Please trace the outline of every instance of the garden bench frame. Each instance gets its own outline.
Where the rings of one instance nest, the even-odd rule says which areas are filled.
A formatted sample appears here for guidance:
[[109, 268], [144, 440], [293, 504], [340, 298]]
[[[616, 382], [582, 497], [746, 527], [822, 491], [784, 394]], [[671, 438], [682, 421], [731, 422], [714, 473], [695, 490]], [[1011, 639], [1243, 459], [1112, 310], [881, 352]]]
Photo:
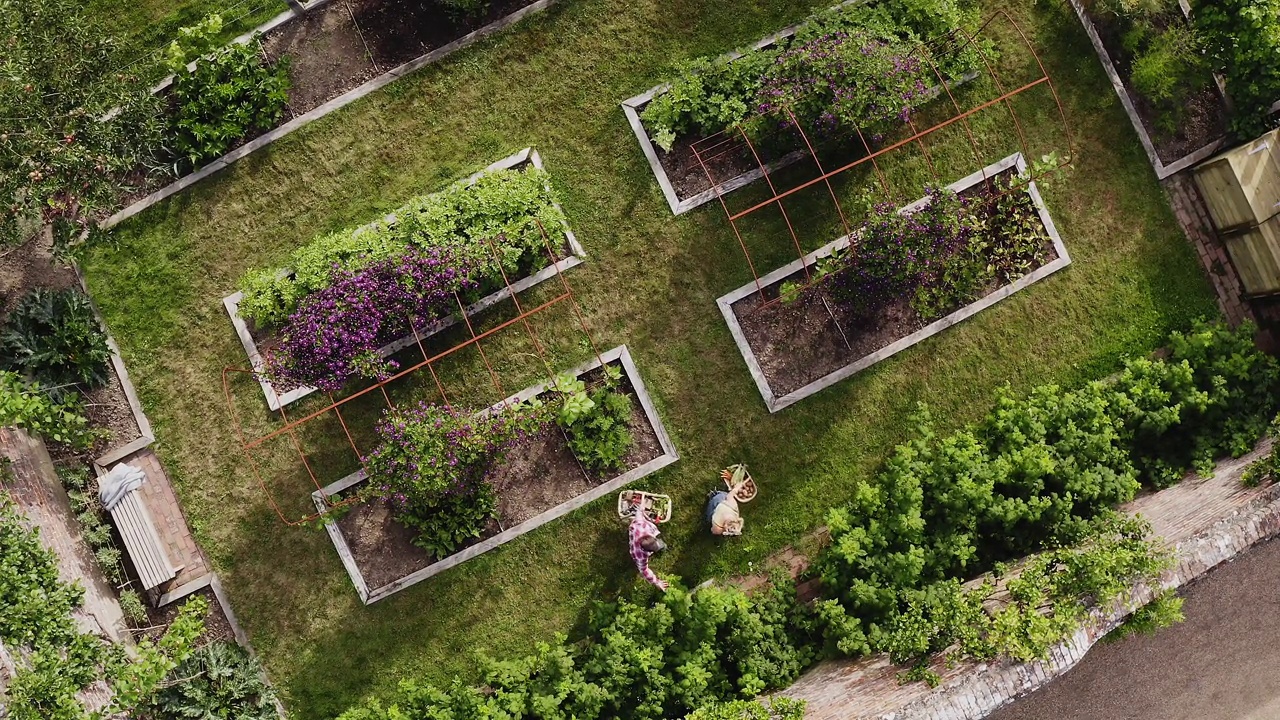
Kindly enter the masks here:
[[158, 529], [142, 498], [140, 488], [135, 488], [127, 493], [109, 512], [122, 540], [126, 550], [138, 574], [143, 590], [149, 591], [173, 580], [183, 568], [172, 563], [160, 538]]

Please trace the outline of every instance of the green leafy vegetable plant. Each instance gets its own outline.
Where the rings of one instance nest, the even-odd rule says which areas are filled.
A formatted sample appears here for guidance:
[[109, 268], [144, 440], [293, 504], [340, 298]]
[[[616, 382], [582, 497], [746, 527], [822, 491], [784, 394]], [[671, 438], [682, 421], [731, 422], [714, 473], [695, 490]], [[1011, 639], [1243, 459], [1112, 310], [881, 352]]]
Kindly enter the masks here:
[[106, 383], [111, 355], [104, 333], [98, 323], [89, 299], [78, 290], [70, 289], [58, 291], [37, 287], [23, 297], [8, 317], [0, 334], [0, 363], [7, 369], [21, 373], [49, 388], [59, 399], [68, 397], [71, 386], [95, 388]]
[[[221, 31], [221, 18], [214, 14], [197, 26], [185, 29], [181, 38], [170, 47], [171, 68], [174, 73], [171, 94], [173, 107], [171, 121], [174, 133], [174, 150], [194, 167], [223, 155], [237, 142], [252, 132], [273, 128], [282, 117], [288, 100], [289, 77], [287, 57], [272, 67], [264, 63], [257, 38], [243, 44], [236, 43], [209, 51], [210, 39]], [[187, 66], [194, 59], [194, 68]]]

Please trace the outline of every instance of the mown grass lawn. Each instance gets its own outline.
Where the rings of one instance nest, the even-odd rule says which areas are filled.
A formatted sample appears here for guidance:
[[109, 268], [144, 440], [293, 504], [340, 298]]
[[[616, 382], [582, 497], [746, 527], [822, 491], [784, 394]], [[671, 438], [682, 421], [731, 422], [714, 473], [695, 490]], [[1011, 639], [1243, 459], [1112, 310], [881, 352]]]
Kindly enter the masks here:
[[117, 37], [135, 43], [138, 55], [162, 48], [175, 38], [179, 29], [197, 23], [208, 14], [219, 13], [224, 23], [224, 37], [229, 39], [260, 25], [286, 9], [288, 5], [282, 0], [89, 0], [85, 4], [85, 12], [100, 22], [103, 28]]
[[[590, 260], [568, 274], [600, 348], [628, 343], [683, 457], [677, 465], [643, 483], [674, 496], [678, 519], [666, 531], [674, 550], [657, 567], [690, 581], [747, 571], [812, 530], [906, 434], [917, 402], [928, 401], [939, 424], [953, 427], [983, 412], [998, 387], [1074, 381], [1106, 373], [1124, 356], [1155, 348], [1169, 329], [1216, 312], [1212, 293], [1079, 26], [1041, 1], [991, 2], [983, 10], [1007, 7], [1040, 49], [1076, 133], [1073, 168], [1044, 190], [1074, 265], [945, 333], [772, 417], [766, 411], [713, 300], [751, 278], [733, 234], [716, 204], [673, 219], [616, 103], [651, 86], [674, 60], [727, 50], [788, 24], [824, 3], [624, 0], [571, 0], [515, 29], [329, 116], [129, 222], [83, 258], [90, 287], [118, 341], [156, 429], [158, 446], [197, 534], [222, 574], [236, 609], [296, 718], [328, 718], [365, 696], [387, 694], [405, 677], [437, 681], [475, 676], [477, 649], [505, 657], [580, 624], [590, 603], [636, 586], [610, 502], [600, 502], [369, 608], [361, 606], [324, 532], [281, 524], [244, 466], [223, 398], [221, 370], [246, 362], [220, 302], [247, 268], [280, 262], [290, 250], [320, 232], [360, 222], [526, 145], [540, 149]], [[694, 521], [719, 468], [735, 460], [750, 463], [763, 494], [747, 508], [747, 534], [740, 539], [714, 543]], [[1037, 153], [1066, 149], [1051, 99], [1043, 93], [1020, 101], [1019, 115]], [[932, 144], [944, 183], [978, 169], [959, 131]], [[835, 219], [819, 195], [793, 206], [811, 248], [834, 238]], [[790, 243], [767, 218], [748, 230], [762, 272], [788, 260]], [[1008, 120], [991, 115], [973, 125], [987, 164], [1017, 146]], [[920, 158], [905, 154], [889, 168], [907, 201], [919, 195]], [[237, 403], [262, 428], [266, 409], [249, 383], [235, 384]], [[575, 333], [550, 329], [558, 363], [582, 359]], [[318, 453], [342, 438], [306, 438]], [[838, 188], [853, 195], [866, 177], [853, 177]], [[495, 340], [491, 354], [516, 347], [517, 340]], [[474, 371], [467, 387], [476, 392], [489, 381]]]

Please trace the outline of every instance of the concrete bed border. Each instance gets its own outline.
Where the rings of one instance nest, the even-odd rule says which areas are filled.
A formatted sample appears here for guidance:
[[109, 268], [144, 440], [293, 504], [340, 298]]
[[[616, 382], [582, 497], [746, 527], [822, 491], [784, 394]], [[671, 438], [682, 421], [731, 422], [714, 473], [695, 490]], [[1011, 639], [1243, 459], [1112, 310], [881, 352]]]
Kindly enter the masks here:
[[[1166, 165], [1160, 159], [1152, 141], [1137, 112], [1130, 94], [1120, 77], [1094, 25], [1079, 0], [1069, 1], [1087, 35], [1114, 90], [1140, 141], [1158, 179], [1163, 180], [1196, 164], [1217, 152], [1226, 143], [1226, 136], [1219, 137], [1208, 144]], [[1223, 94], [1222, 87], [1218, 85], [1219, 94]], [[1215, 86], [1219, 81], [1215, 77]]]
[[[315, 388], [303, 387], [279, 394], [261, 373], [266, 363], [258, 349], [246, 322], [238, 314], [239, 303], [243, 297], [243, 292], [237, 292], [221, 299], [253, 369], [257, 372], [256, 379], [262, 389], [269, 409], [274, 411], [314, 392]], [[477, 301], [464, 309], [468, 318], [516, 294], [522, 292], [554, 277], [559, 273], [581, 264], [587, 255], [566, 221], [563, 230], [566, 248], [571, 252], [568, 256]], [[451, 314], [419, 329], [417, 335], [411, 334], [387, 344], [378, 350], [381, 357], [387, 357], [456, 324], [461, 317], [457, 314]], [[482, 170], [457, 183], [472, 184], [485, 174], [497, 170], [516, 168], [527, 163], [540, 170], [545, 170], [540, 154], [533, 147], [524, 149], [493, 163]], [[362, 226], [357, 232], [381, 222], [394, 223], [396, 214], [392, 213], [379, 220]], [[563, 214], [563, 210], [557, 202], [552, 204]]]
[[[381, 587], [370, 589], [358, 567], [343, 534], [334, 521], [326, 519], [324, 525], [362, 602], [369, 605], [495, 548], [676, 462], [679, 455], [657, 412], [627, 346], [621, 345], [602, 353], [598, 358], [573, 368], [570, 372], [576, 376], [615, 361], [620, 363], [659, 442], [663, 454], [584, 493], [569, 499], [523, 522]], [[359, 470], [311, 494], [318, 512], [328, 512], [326, 497], [353, 487], [366, 479], [365, 471]], [[539, 395], [552, 387], [549, 381], [528, 388], [480, 412], [491, 412], [510, 402], [520, 402]]]
[[[323, 117], [361, 98], [386, 86], [398, 79], [472, 45], [535, 13], [554, 5], [559, 0], [537, 0], [537, 1], [449, 43], [381, 74], [350, 90], [296, 117], [120, 210], [99, 223], [102, 229], [108, 229], [183, 190], [258, 150]], [[297, 15], [290, 9], [248, 34], [248, 38], [264, 28], [270, 30], [292, 19]], [[307, 11], [327, 4], [330, 0], [321, 0], [306, 6]], [[232, 42], [247, 41], [246, 35]]]
[[[761, 277], [758, 284], [752, 281], [719, 298], [716, 302], [770, 412], [775, 413], [953, 326], [1071, 264], [1071, 259], [1034, 181], [1029, 181], [1026, 187], [1058, 257], [1023, 277], [999, 288], [985, 296], [874, 352], [853, 361], [843, 367], [782, 396], [774, 394], [732, 308], [733, 304], [758, 292], [758, 288], [773, 284], [848, 245], [851, 235], [845, 235], [798, 259]], [[1025, 159], [1020, 152], [1009, 156], [947, 186], [951, 191], [960, 192], [1002, 172], [1013, 169], [1022, 174], [1028, 168]], [[898, 212], [914, 210], [929, 202], [926, 196], [902, 208]]]

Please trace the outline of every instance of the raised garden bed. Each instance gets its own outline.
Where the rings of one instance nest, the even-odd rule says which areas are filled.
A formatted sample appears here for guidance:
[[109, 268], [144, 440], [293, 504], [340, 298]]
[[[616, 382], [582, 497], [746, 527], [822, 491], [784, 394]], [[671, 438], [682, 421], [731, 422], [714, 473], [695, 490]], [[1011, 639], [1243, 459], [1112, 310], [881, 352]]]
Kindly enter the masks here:
[[[622, 390], [633, 399], [630, 429], [635, 442], [624, 461], [624, 470], [609, 477], [584, 470], [569, 449], [563, 434], [555, 425], [516, 444], [498, 465], [491, 469], [487, 479], [498, 492], [498, 514], [480, 538], [462, 550], [440, 558], [412, 544], [413, 532], [395, 520], [386, 504], [377, 500], [358, 503], [339, 517], [325, 520], [325, 527], [363, 603], [370, 604], [490, 550], [675, 462], [679, 457], [655, 409], [626, 346], [619, 346], [570, 372], [590, 385], [603, 379], [602, 362], [622, 369]], [[316, 508], [323, 513], [332, 509], [329, 500], [348, 497], [368, 479], [362, 469], [312, 494]], [[529, 400], [551, 390], [548, 382], [525, 389], [486, 410], [498, 411], [507, 404]]]
[[[279, 393], [261, 372], [265, 367], [264, 349], [270, 338], [255, 331], [239, 314], [239, 304], [243, 297], [243, 292], [237, 292], [224, 298], [223, 303], [253, 369], [259, 372], [257, 378], [270, 409], [276, 410], [314, 392], [314, 388], [302, 387]], [[546, 228], [553, 236], [553, 241], [562, 237], [563, 241], [558, 250], [560, 257], [556, 262], [522, 278], [513, 278], [510, 287], [503, 287], [466, 307], [466, 315], [470, 317], [508, 298], [514, 292], [521, 292], [553, 277], [558, 273], [581, 264], [586, 254], [567, 224], [558, 235], [555, 228]], [[462, 315], [453, 314], [417, 328], [417, 337], [412, 333], [388, 343], [378, 350], [384, 359], [398, 352], [457, 323]], [[463, 181], [471, 184], [486, 173], [498, 170], [515, 169], [528, 165], [543, 170], [542, 160], [536, 150], [527, 148], [498, 161]], [[383, 220], [388, 223], [394, 222], [395, 217], [392, 213]]]
[[[777, 302], [785, 283], [805, 280], [804, 269], [850, 245], [850, 236], [844, 236], [803, 257], [717, 299], [717, 303], [771, 413], [776, 412], [944, 330], [1069, 265], [1071, 260], [1033, 180], [1025, 186], [1049, 242], [1044, 261], [1014, 282], [984, 289], [981, 298], [928, 323], [915, 314], [906, 298], [890, 303], [870, 317], [860, 317], [827, 298], [820, 287], [806, 291], [794, 302]], [[986, 179], [1008, 173], [1023, 173], [1028, 165], [1018, 152], [947, 187], [960, 195], [985, 191]], [[904, 212], [920, 208], [930, 200], [926, 197], [898, 211]]]
[[[623, 111], [674, 215], [680, 215], [752, 183], [764, 176], [766, 170], [771, 172], [793, 164], [807, 156], [808, 152], [797, 139], [797, 149], [785, 152], [756, 148], [757, 156], [745, 148], [737, 148], [727, 151], [713, 150], [705, 171], [691, 147], [705, 137], [698, 135], [677, 137], [670, 152], [664, 151], [656, 145], [641, 116], [651, 101], [670, 90], [670, 84], [664, 83], [622, 102]], [[720, 57], [719, 61], [732, 62], [742, 58], [745, 53], [771, 47], [795, 35], [807, 20], [765, 37], [744, 50], [730, 52]], [[872, 0], [846, 0], [827, 9], [831, 11], [876, 1]], [[952, 88], [976, 79], [977, 71], [967, 73], [951, 82]], [[936, 85], [927, 91], [929, 97], [936, 97], [943, 89]], [[708, 169], [715, 180], [714, 185], [707, 173]]]
[[[1116, 23], [1087, 11], [1079, 0], [1070, 1], [1094, 48], [1104, 69], [1120, 100], [1159, 179], [1164, 179], [1209, 157], [1225, 144], [1228, 128], [1228, 105], [1219, 81], [1210, 82], [1195, 92], [1186, 104], [1184, 117], [1172, 131], [1159, 127], [1159, 109], [1132, 88], [1130, 77], [1133, 59], [1122, 43], [1121, 30]], [[1186, 7], [1180, 15], [1169, 22], [1186, 22]]]
[[[494, 0], [483, 16], [456, 22], [434, 5], [406, 0], [327, 0], [311, 3], [304, 14], [288, 11], [236, 41], [248, 41], [259, 31], [263, 32], [262, 50], [272, 63], [287, 55], [291, 58], [289, 99], [284, 122], [274, 129], [246, 139], [232, 151], [169, 184], [130, 201], [129, 205], [100, 222], [103, 230], [113, 226], [307, 124], [448, 55], [552, 5], [556, 0]], [[167, 80], [155, 88], [161, 93], [168, 85]]]

